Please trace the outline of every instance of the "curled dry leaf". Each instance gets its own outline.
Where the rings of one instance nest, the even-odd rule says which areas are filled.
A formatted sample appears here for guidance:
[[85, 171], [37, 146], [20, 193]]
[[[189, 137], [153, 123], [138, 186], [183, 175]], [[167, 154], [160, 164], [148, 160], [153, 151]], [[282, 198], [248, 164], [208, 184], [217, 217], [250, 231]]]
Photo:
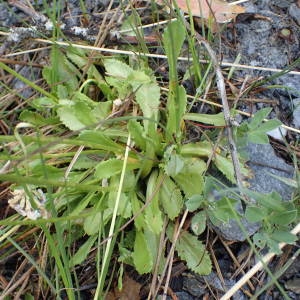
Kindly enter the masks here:
[[[226, 1], [220, 0], [173, 0], [177, 2], [179, 8], [186, 13], [190, 13], [188, 7], [190, 7], [191, 12], [193, 16], [205, 18], [205, 19], [214, 18], [217, 23], [224, 23], [228, 22], [234, 18], [239, 14], [245, 12], [245, 8], [241, 6], [237, 5], [232, 5]], [[158, 4], [164, 4], [166, 0], [157, 0]]]

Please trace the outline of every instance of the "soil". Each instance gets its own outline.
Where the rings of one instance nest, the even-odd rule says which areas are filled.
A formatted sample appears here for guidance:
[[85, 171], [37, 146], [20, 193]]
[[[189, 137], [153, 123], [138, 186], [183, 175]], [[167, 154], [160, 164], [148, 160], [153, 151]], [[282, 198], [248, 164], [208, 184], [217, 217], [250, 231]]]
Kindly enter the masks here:
[[[241, 4], [246, 8], [246, 13], [241, 15], [222, 32], [221, 37], [222, 45], [219, 53], [222, 57], [223, 62], [233, 62], [239, 53], [241, 56], [240, 64], [277, 69], [282, 69], [299, 59], [300, 47], [300, 12], [299, 1], [273, 0], [250, 1]], [[227, 241], [211, 230], [209, 239], [214, 242], [214, 253], [222, 274], [222, 279], [216, 271], [208, 276], [199, 276], [190, 272], [178, 262], [180, 273], [173, 274], [170, 285], [171, 292], [168, 299], [217, 299], [240, 278], [241, 274], [236, 275], [236, 268], [226, 248], [230, 247], [232, 254], [242, 259], [246, 257], [249, 250], [248, 244], [242, 241]], [[293, 100], [300, 98], [300, 73], [292, 75], [288, 74], [272, 80], [252, 90], [250, 96], [264, 101], [252, 104], [246, 103], [239, 104], [239, 109], [253, 113], [265, 106], [271, 101], [275, 112], [272, 117], [276, 117], [289, 126], [299, 125], [299, 115], [293, 114], [295, 109]], [[32, 23], [32, 19], [21, 10], [15, 7], [9, 6], [7, 2], [1, 2], [0, 7], [0, 27], [9, 28], [24, 26], [23, 22]], [[300, 271], [300, 261], [298, 257], [294, 262], [280, 278], [279, 282], [286, 290], [291, 299], [299, 299], [300, 295], [298, 283]], [[85, 19], [74, 17], [81, 14], [79, 0], [65, 1], [67, 9], [62, 15], [62, 22], [66, 23], [67, 27], [76, 26], [84, 26]], [[250, 83], [277, 74], [276, 72], [240, 68], [235, 71], [233, 81], [240, 84], [246, 80]], [[101, 18], [96, 13], [104, 10], [109, 1], [89, 0], [84, 2], [92, 20], [89, 35], [97, 31], [97, 23]], [[5, 261], [0, 261], [0, 276], [6, 280], [11, 278], [20, 262], [15, 252]], [[262, 285], [271, 279], [265, 274], [261, 274], [261, 277], [256, 277], [258, 284], [254, 280], [254, 287], [250, 284], [236, 294], [232, 299], [248, 299], [250, 294], [254, 295], [257, 286]], [[94, 268], [91, 264], [81, 270], [87, 274], [85, 283], [87, 288], [82, 290], [80, 299], [91, 299], [94, 287], [93, 274]], [[36, 80], [41, 76], [40, 68], [29, 68], [18, 65], [16, 69], [26, 77]], [[136, 282], [132, 285], [140, 288], [141, 294], [147, 290], [146, 278], [136, 274], [133, 270], [129, 269], [128, 273]], [[23, 97], [28, 98], [33, 94], [32, 90], [27, 88], [22, 82], [15, 80], [12, 84], [12, 88], [18, 89]], [[277, 289], [273, 287], [262, 294], [258, 299], [283, 299]], [[3, 42], [0, 51], [3, 55], [17, 49], [18, 45], [1, 38]], [[296, 145], [299, 140], [299, 134], [288, 131], [286, 137], [288, 142]], [[272, 262], [270, 267], [273, 273], [282, 263], [279, 258]], [[44, 1], [34, 1], [36, 10], [42, 9]], [[287, 154], [281, 155], [287, 163], [292, 164]], [[291, 245], [285, 252], [291, 254], [296, 251]], [[273, 140], [274, 145], [282, 146], [282, 141]], [[293, 70], [300, 72], [299, 64]], [[1, 204], [1, 217], [5, 207]], [[273, 88], [266, 88], [267, 85], [277, 85]], [[41, 58], [41, 63], [48, 60], [48, 58]], [[249, 268], [254, 262], [250, 260], [248, 264]], [[280, 151], [275, 149], [276, 154], [280, 156]], [[83, 38], [77, 35], [76, 39]], [[279, 184], [272, 182], [273, 186]], [[7, 107], [13, 104], [8, 103]], [[189, 87], [192, 92], [193, 87]], [[277, 160], [274, 155], [273, 160]], [[210, 285], [210, 290], [206, 287]]]

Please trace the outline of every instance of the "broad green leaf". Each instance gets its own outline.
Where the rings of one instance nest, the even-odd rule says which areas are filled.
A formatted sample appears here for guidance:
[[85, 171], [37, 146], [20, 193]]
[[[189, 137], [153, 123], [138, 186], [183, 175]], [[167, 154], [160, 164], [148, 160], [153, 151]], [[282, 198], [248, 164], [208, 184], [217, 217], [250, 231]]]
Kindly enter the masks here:
[[86, 95], [78, 91], [77, 91], [72, 94], [71, 100], [76, 103], [83, 103], [87, 105], [91, 108], [95, 108], [98, 104], [98, 103], [94, 101]]
[[209, 142], [205, 141], [203, 142], [193, 143], [189, 143], [182, 145], [180, 154], [181, 153], [184, 156], [205, 157], [208, 157], [211, 153], [213, 150], [212, 146]]
[[86, 242], [81, 246], [75, 254], [76, 255], [72, 256], [69, 262], [69, 267], [73, 267], [76, 265], [80, 264], [85, 260], [88, 255], [90, 250], [97, 238], [97, 235], [93, 236], [90, 236]]
[[285, 210], [285, 208], [283, 204], [281, 196], [276, 192], [272, 192], [268, 194], [261, 194], [257, 193], [257, 195], [256, 199], [258, 203], [272, 211], [280, 212], [284, 212]]
[[92, 112], [91, 108], [85, 103], [83, 102], [76, 102], [74, 105], [74, 109], [76, 118], [86, 126], [91, 126], [95, 124], [96, 124], [97, 120]]
[[185, 231], [181, 233], [178, 240], [176, 244], [176, 249], [180, 258], [186, 262], [189, 269], [200, 275], [209, 275], [212, 269], [211, 262], [209, 255], [204, 246], [202, 242], [197, 239], [197, 237]]
[[177, 85], [171, 88], [168, 96], [167, 109], [167, 118], [166, 135], [169, 140], [173, 140], [174, 136], [179, 139], [181, 135], [181, 124], [183, 120], [183, 116], [185, 112], [186, 108], [187, 101], [186, 92], [183, 86], [179, 86]]
[[191, 212], [195, 211], [196, 210], [201, 206], [205, 199], [204, 199], [203, 195], [196, 194], [188, 198], [188, 199], [185, 203], [187, 209]]
[[276, 241], [279, 242], [287, 243], [288, 244], [292, 244], [298, 240], [297, 236], [287, 231], [284, 231], [278, 230], [274, 232], [273, 232], [270, 237]]
[[249, 132], [247, 138], [248, 142], [256, 143], [257, 144], [267, 144], [269, 143], [269, 139], [267, 135], [267, 134], [260, 132]]
[[[170, 176], [175, 176], [182, 171], [182, 169], [184, 166], [184, 161], [182, 157], [173, 151], [168, 157], [165, 157], [166, 162], [165, 163], [164, 169], [167, 175]], [[166, 155], [166, 152], [165, 153]]]
[[85, 124], [83, 123], [77, 118], [76, 113], [74, 106], [67, 106], [65, 105], [57, 109], [57, 113], [61, 121], [65, 126], [71, 130], [75, 131], [83, 129], [85, 126]]
[[144, 211], [145, 221], [149, 230], [150, 230], [156, 234], [158, 234], [161, 232], [163, 224], [163, 220], [162, 213], [160, 210], [159, 205], [159, 187], [158, 186], [160, 178], [158, 176], [158, 172], [157, 170], [153, 170], [150, 175], [148, 181], [147, 185], [146, 198], [146, 203], [150, 203], [149, 204], [145, 209]]
[[169, 67], [174, 69], [172, 70], [176, 70], [176, 65], [177, 59], [180, 53], [185, 37], [185, 30], [183, 25], [179, 20], [175, 20], [177, 21], [170, 22], [166, 28], [163, 34], [163, 44], [166, 54], [168, 58]]
[[92, 148], [105, 150], [109, 152], [112, 152], [116, 154], [124, 153], [124, 148], [121, 144], [116, 143], [103, 132], [91, 130], [86, 130], [82, 131], [77, 139], [78, 140], [83, 142], [86, 147], [90, 147]]
[[116, 77], [122, 79], [127, 79], [128, 77], [134, 70], [126, 64], [116, 59], [104, 59], [103, 63], [107, 73], [110, 76]]
[[264, 108], [255, 113], [255, 114], [250, 121], [250, 124], [249, 122], [248, 126], [250, 130], [250, 131], [256, 129], [263, 121], [272, 110], [272, 108]]
[[[94, 176], [98, 179], [109, 178], [113, 176], [121, 173], [123, 165], [123, 160], [117, 159], [111, 159], [109, 160], [103, 161], [98, 164], [95, 169], [95, 173]], [[126, 171], [131, 170], [139, 168], [140, 164], [136, 161], [128, 161], [126, 167]]]
[[132, 255], [135, 268], [139, 273], [140, 274], [149, 273], [152, 269], [153, 263], [151, 254], [148, 248], [147, 242], [145, 236], [142, 231], [137, 231], [135, 240], [134, 245], [134, 251]]
[[[157, 263], [158, 256], [158, 252], [161, 250], [160, 247], [160, 235], [156, 234], [149, 230], [145, 229], [144, 232], [144, 233], [148, 247], [149, 250], [152, 258], [153, 263]], [[165, 266], [165, 262], [166, 260], [163, 254], [163, 252], [160, 258], [159, 266], [158, 271], [160, 275], [162, 271], [164, 266]]]
[[233, 183], [235, 183], [236, 182], [234, 170], [233, 166], [232, 161], [230, 158], [226, 158], [220, 155], [216, 154], [213, 159], [213, 161], [217, 168], [224, 174], [227, 179]]
[[52, 125], [59, 122], [59, 120], [55, 118], [44, 118], [43, 116], [36, 112], [31, 111], [24, 109], [21, 113], [19, 117], [19, 118], [21, 121], [29, 123], [36, 126], [51, 125]]
[[266, 243], [266, 237], [265, 233], [261, 233], [259, 232], [255, 234], [254, 233], [253, 240], [253, 241], [258, 247], [263, 248], [265, 247]]
[[141, 230], [146, 227], [145, 222], [143, 215], [140, 211], [143, 205], [143, 204], [138, 198], [135, 192], [131, 192], [130, 194], [130, 198], [132, 209], [133, 215], [139, 214], [134, 218], [134, 223], [137, 230]]
[[295, 221], [295, 220], [297, 216], [297, 209], [283, 212], [276, 212], [272, 214], [272, 218], [271, 219], [272, 223], [279, 225], [288, 225]]
[[[132, 210], [131, 203], [126, 193], [121, 193], [120, 198], [120, 200], [118, 208], [117, 215], [122, 217], [125, 219], [126, 219], [132, 216]], [[112, 210], [114, 209], [115, 203], [117, 196], [117, 187], [118, 189], [117, 185], [115, 191], [111, 191], [109, 194], [108, 199], [108, 207]]]
[[77, 66], [81, 69], [87, 65], [88, 63], [88, 59], [84, 50], [70, 46], [71, 47], [68, 47], [66, 54], [69, 59]]
[[158, 123], [160, 99], [160, 88], [157, 83], [148, 83], [140, 86], [136, 92], [136, 100], [141, 109], [143, 113], [143, 117], [150, 119], [151, 120], [144, 120], [143, 122], [146, 133], [149, 133], [149, 126], [150, 126], [155, 130], [156, 130]]
[[268, 135], [267, 137], [267, 132], [268, 132], [278, 127], [282, 124], [279, 120], [270, 120], [269, 122], [263, 123], [255, 129], [248, 132], [248, 141], [251, 142], [259, 144], [265, 144], [269, 142]]
[[221, 199], [216, 201], [215, 202], [209, 209], [210, 215], [212, 215], [218, 220], [222, 222], [227, 223], [230, 219], [234, 219], [236, 218], [236, 214], [240, 214], [236, 211], [235, 207], [237, 200], [225, 197]]
[[268, 210], [268, 209], [262, 207], [252, 206], [247, 206], [246, 208], [245, 215], [246, 219], [251, 222], [256, 222], [261, 221], [267, 217], [269, 213]]
[[57, 102], [50, 98], [46, 97], [39, 97], [41, 98], [36, 98], [31, 101], [31, 105], [35, 107], [37, 109], [41, 109], [43, 110], [47, 108], [52, 108], [56, 106]]
[[151, 79], [146, 73], [142, 71], [135, 70], [131, 73], [130, 73], [127, 79], [130, 83], [134, 89], [134, 91], [137, 91], [142, 85], [146, 84], [150, 84], [151, 83]]
[[[110, 219], [111, 221], [112, 211], [109, 209], [105, 209], [104, 211], [94, 214], [91, 215], [84, 219], [84, 230], [87, 234], [91, 236], [98, 233], [99, 231], [103, 230], [103, 228], [107, 223]], [[97, 207], [95, 208], [93, 208], [93, 210], [98, 209]], [[102, 204], [98, 205], [99, 206]]]
[[176, 184], [168, 177], [165, 177], [165, 178], [160, 189], [160, 201], [164, 209], [164, 212], [168, 215], [169, 219], [173, 220], [175, 218], [179, 215], [183, 206], [183, 199], [180, 191]]
[[206, 165], [205, 162], [197, 158], [183, 158], [184, 166], [179, 173], [174, 176], [171, 176], [175, 181], [184, 193], [186, 197], [190, 197], [196, 194], [201, 194], [203, 190], [204, 182], [203, 174], [206, 169]]
[[195, 235], [199, 235], [204, 232], [204, 231], [206, 227], [206, 215], [205, 211], [200, 211], [192, 217], [191, 224], [191, 228], [193, 232]]
[[144, 130], [143, 126], [137, 121], [133, 119], [130, 119], [127, 126], [128, 130], [131, 135], [133, 141], [135, 142], [136, 146], [145, 151], [146, 149], [145, 133]]
[[99, 102], [95, 108], [93, 108], [92, 112], [94, 117], [98, 120], [103, 120], [108, 117], [111, 113], [112, 109], [112, 102], [110, 101], [106, 101], [104, 102]]
[[211, 124], [217, 126], [224, 126], [225, 124], [224, 113], [222, 112], [218, 114], [206, 114], [190, 113], [186, 113], [183, 117], [184, 120], [189, 120], [199, 122], [206, 124]]

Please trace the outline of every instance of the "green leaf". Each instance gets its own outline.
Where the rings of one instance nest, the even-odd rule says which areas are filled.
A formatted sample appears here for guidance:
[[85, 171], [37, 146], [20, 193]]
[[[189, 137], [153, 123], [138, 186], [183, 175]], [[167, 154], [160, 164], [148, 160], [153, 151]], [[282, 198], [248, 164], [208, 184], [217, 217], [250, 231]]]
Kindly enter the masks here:
[[55, 118], [44, 118], [43, 116], [36, 112], [31, 111], [24, 109], [21, 113], [19, 117], [19, 118], [21, 121], [29, 123], [36, 126], [51, 125], [52, 123], [52, 125], [58, 122], [59, 120]]
[[184, 156], [205, 157], [207, 157], [211, 154], [212, 150], [212, 146], [209, 142], [205, 141], [203, 142], [193, 143], [189, 143], [182, 145], [180, 154]]
[[[111, 159], [109, 160], [103, 161], [98, 164], [95, 169], [95, 173], [94, 176], [98, 179], [109, 178], [120, 173], [121, 173], [123, 165], [123, 160], [117, 159]], [[128, 161], [126, 167], [127, 171], [136, 169], [140, 167], [140, 163], [132, 161]]]
[[204, 201], [203, 195], [196, 194], [188, 198], [188, 199], [185, 203], [187, 209], [191, 212], [195, 211], [196, 210], [201, 206]]
[[106, 150], [104, 151], [112, 152], [116, 154], [119, 154], [124, 153], [124, 148], [123, 146], [119, 144], [114, 142], [112, 139], [105, 135], [105, 132], [96, 131], [92, 130], [86, 130], [82, 131], [77, 139], [77, 140], [82, 141], [85, 146], [97, 149]]
[[184, 120], [189, 120], [206, 124], [211, 124], [217, 126], [225, 126], [225, 124], [224, 113], [222, 112], [218, 114], [206, 114], [190, 113], [186, 113], [183, 117]]
[[67, 106], [65, 105], [57, 109], [57, 113], [61, 121], [65, 126], [71, 130], [76, 131], [84, 128], [85, 126], [85, 124], [80, 121], [77, 117], [76, 114], [76, 108], [75, 110], [74, 106]]
[[56, 106], [57, 102], [50, 98], [46, 97], [39, 97], [41, 98], [36, 98], [31, 101], [31, 104], [34, 108], [43, 110], [47, 108], [52, 108]]
[[142, 231], [137, 231], [135, 240], [134, 245], [134, 251], [132, 255], [134, 264], [137, 271], [141, 274], [147, 273], [151, 271], [152, 269], [153, 263], [151, 254], [148, 248], [145, 236]]
[[151, 120], [143, 120], [145, 131], [151, 135], [150, 131], [149, 126], [152, 128], [152, 132], [156, 130], [158, 123], [159, 112], [160, 98], [160, 88], [157, 83], [148, 83], [140, 86], [136, 92], [136, 100], [141, 109], [143, 113], [143, 117], [144, 117]]
[[136, 146], [145, 151], [146, 149], [145, 133], [144, 130], [143, 126], [137, 121], [133, 119], [130, 119], [127, 126], [128, 130], [131, 135], [134, 142], [135, 142]]
[[216, 154], [213, 159], [213, 161], [217, 168], [224, 174], [227, 179], [233, 183], [235, 183], [236, 182], [234, 170], [232, 162], [233, 161], [229, 158], [224, 157], [220, 155]]
[[262, 207], [252, 206], [247, 206], [246, 208], [245, 215], [246, 219], [251, 222], [257, 222], [261, 221], [267, 217], [269, 213], [268, 210], [268, 209]]
[[268, 132], [278, 127], [282, 124], [279, 120], [271, 120], [267, 122], [262, 124], [254, 130], [250, 130], [248, 133], [248, 141], [251, 142], [259, 144], [265, 144], [269, 142], [268, 135], [267, 137], [267, 132]]
[[211, 262], [209, 255], [204, 246], [202, 242], [198, 240], [198, 238], [187, 232], [182, 232], [180, 235], [178, 240], [176, 244], [176, 249], [180, 258], [186, 262], [189, 269], [200, 275], [206, 275], [210, 274], [212, 269]]
[[223, 197], [223, 198], [214, 202], [211, 206], [209, 211], [214, 217], [222, 222], [227, 223], [231, 219], [235, 219], [238, 212], [235, 211], [235, 206], [238, 200], [225, 197]]
[[174, 137], [179, 138], [181, 137], [181, 125], [182, 119], [186, 109], [186, 105], [187, 101], [186, 92], [183, 86], [174, 85], [176, 86], [171, 86], [170, 89], [168, 97], [167, 108], [167, 118], [166, 135], [168, 139], [168, 140], [173, 141]]
[[289, 244], [293, 244], [298, 240], [297, 236], [287, 231], [278, 230], [274, 232], [273, 232], [270, 237], [274, 240], [281, 243], [281, 242]]
[[206, 166], [205, 162], [197, 158], [183, 158], [184, 166], [179, 173], [174, 176], [171, 176], [175, 181], [184, 193], [186, 197], [190, 197], [196, 194], [201, 194], [203, 190], [204, 182], [203, 174], [206, 170]]
[[[105, 210], [87, 217], [84, 221], [84, 230], [87, 234], [91, 236], [96, 234], [100, 231], [104, 229], [103, 228], [107, 223], [110, 219], [111, 221], [112, 212], [109, 208]], [[93, 208], [93, 210], [98, 209], [98, 208], [101, 204], [101, 203], [95, 208]]]
[[165, 159], [165, 164], [164, 169], [167, 175], [170, 176], [175, 176], [182, 171], [182, 169], [184, 166], [184, 161], [182, 157], [173, 151], [169, 154], [166, 150], [164, 155]]
[[135, 192], [131, 192], [129, 197], [131, 202], [132, 209], [133, 215], [139, 214], [134, 218], [134, 223], [137, 230], [141, 230], [146, 227], [145, 221], [143, 216], [140, 211], [143, 205], [143, 204], [138, 198]]
[[85, 260], [88, 255], [90, 250], [97, 238], [97, 235], [87, 238], [89, 239], [78, 249], [78, 251], [74, 254], [76, 255], [72, 256], [69, 262], [69, 267], [72, 267], [76, 265], [80, 264]]
[[[170, 73], [172, 73], [176, 71], [176, 65], [177, 59], [180, 53], [185, 37], [185, 30], [183, 25], [179, 20], [175, 20], [177, 21], [170, 22], [166, 28], [163, 34], [163, 44], [168, 60], [169, 67], [171, 68]], [[171, 75], [171, 77], [171, 82], [173, 79]]]
[[272, 192], [268, 194], [262, 194], [256, 193], [257, 197], [255, 198], [259, 204], [263, 205], [262, 206], [267, 208], [271, 210], [272, 211], [280, 212], [284, 212], [285, 210], [281, 196], [276, 192]]
[[206, 227], [206, 215], [205, 211], [200, 211], [192, 217], [191, 224], [191, 228], [193, 232], [195, 235], [199, 235], [204, 232], [204, 231]]
[[255, 234], [254, 234], [253, 238], [253, 242], [260, 248], [264, 248], [266, 244], [266, 237], [265, 233], [261, 233], [259, 232]]
[[128, 77], [134, 70], [126, 64], [118, 60], [114, 59], [104, 59], [103, 63], [107, 73], [110, 76], [116, 77], [122, 79], [127, 79]]
[[258, 144], [267, 144], [269, 143], [269, 139], [267, 135], [267, 134], [260, 132], [250, 132], [249, 131], [247, 139], [249, 143], [250, 142]]
[[249, 129], [252, 130], [257, 128], [263, 121], [272, 110], [272, 108], [264, 108], [255, 113], [255, 114], [250, 121], [250, 123], [248, 125]]
[[275, 224], [285, 226], [283, 225], [288, 225], [295, 221], [297, 216], [297, 210], [291, 210], [289, 211], [282, 212], [276, 213], [276, 212], [272, 214], [271, 222]]
[[166, 214], [168, 215], [169, 219], [174, 220], [180, 213], [183, 206], [183, 199], [180, 191], [176, 184], [168, 177], [165, 177], [165, 178], [160, 189], [160, 201], [163, 207]]
[[161, 232], [163, 224], [163, 219], [162, 214], [159, 207], [159, 189], [158, 184], [160, 179], [158, 176], [158, 170], [153, 170], [150, 175], [148, 181], [147, 185], [146, 198], [146, 203], [150, 202], [150, 204], [146, 207], [144, 211], [145, 221], [149, 230], [150, 230], [156, 234], [158, 234]]

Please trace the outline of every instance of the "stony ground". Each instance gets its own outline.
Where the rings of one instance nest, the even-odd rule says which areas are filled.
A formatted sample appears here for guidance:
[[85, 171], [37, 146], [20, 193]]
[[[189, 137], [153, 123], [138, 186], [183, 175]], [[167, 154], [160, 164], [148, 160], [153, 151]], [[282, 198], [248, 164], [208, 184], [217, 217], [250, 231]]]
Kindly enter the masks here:
[[[275, 0], [263, 0], [259, 1], [249, 1], [243, 4], [246, 8], [246, 13], [239, 16], [235, 23], [229, 24], [227, 29], [222, 33], [222, 45], [221, 50], [224, 62], [233, 62], [240, 52], [241, 56], [240, 63], [252, 66], [257, 66], [275, 69], [282, 69], [299, 58], [300, 48], [300, 8], [299, 1]], [[232, 259], [226, 249], [229, 245], [232, 252], [237, 258], [248, 254], [249, 248], [243, 241], [244, 237], [236, 223], [232, 222], [226, 226], [217, 228], [212, 235], [215, 239], [214, 252], [224, 278], [221, 280], [216, 271], [208, 276], [199, 276], [191, 273], [179, 264], [179, 276], [177, 272], [172, 278], [170, 286], [174, 292], [173, 299], [212, 299], [212, 294], [207, 288], [208, 283], [217, 299], [224, 290], [234, 285], [240, 275], [235, 276], [236, 268], [232, 263]], [[250, 182], [252, 188], [257, 191], [264, 192], [277, 191], [284, 199], [289, 199], [293, 190], [269, 174], [290, 178], [293, 177], [294, 169], [286, 154], [280, 155], [279, 149], [282, 145], [280, 141], [273, 140], [274, 149], [269, 145], [264, 146], [250, 145], [248, 149], [250, 160], [249, 164], [255, 175]], [[300, 112], [298, 107], [300, 103], [300, 74], [293, 74], [273, 79], [269, 84], [275, 84], [282, 87], [258, 90], [251, 97], [263, 99], [262, 101], [250, 104], [245, 102], [238, 107], [244, 111], [253, 113], [271, 102], [274, 108], [276, 117], [283, 121], [286, 125], [300, 128]], [[0, 7], [0, 26], [6, 28], [23, 26], [23, 21], [31, 22], [30, 18], [23, 12], [15, 7], [8, 6], [7, 2], [1, 2]], [[286, 289], [291, 299], [299, 299], [299, 286], [300, 262], [299, 257], [290, 268], [284, 274], [279, 281]], [[68, 1], [68, 18], [63, 20], [70, 26], [81, 26], [79, 18], [73, 17], [81, 13], [79, 0]], [[277, 72], [251, 69], [241, 69], [236, 71], [235, 75], [244, 81], [246, 77], [249, 82], [261, 76], [267, 77]], [[90, 13], [101, 11], [108, 5], [108, 1], [89, 0], [85, 1], [87, 9]], [[259, 299], [281, 299], [280, 293], [272, 288], [262, 295]], [[239, 291], [232, 299], [248, 299], [249, 293], [254, 293], [250, 284], [244, 291]], [[286, 135], [287, 141], [295, 145], [299, 142], [299, 135], [287, 130]], [[6, 44], [5, 39], [1, 38], [3, 43], [1, 49], [4, 55], [15, 47], [11, 44]], [[253, 234], [257, 230], [257, 226], [251, 226], [245, 221], [245, 226], [249, 234]], [[17, 80], [11, 84], [14, 89], [22, 89], [25, 85]], [[15, 66], [25, 77], [29, 74], [28, 69], [20, 66]], [[26, 98], [30, 96], [32, 92], [29, 88], [21, 92]], [[259, 279], [259, 283], [267, 282], [269, 278], [263, 276]], [[82, 299], [89, 299], [89, 292], [83, 292]], [[274, 270], [278, 265], [279, 261], [275, 260], [271, 266]], [[42, 1], [36, 1], [37, 7], [42, 7]], [[40, 76], [40, 68], [34, 73], [36, 77]], [[144, 280], [135, 274], [134, 277], [139, 281]], [[3, 267], [9, 267], [11, 263], [7, 262]], [[293, 252], [293, 248], [289, 247], [288, 251]], [[299, 66], [294, 71], [300, 71]], [[12, 47], [9, 51], [6, 47]]]

